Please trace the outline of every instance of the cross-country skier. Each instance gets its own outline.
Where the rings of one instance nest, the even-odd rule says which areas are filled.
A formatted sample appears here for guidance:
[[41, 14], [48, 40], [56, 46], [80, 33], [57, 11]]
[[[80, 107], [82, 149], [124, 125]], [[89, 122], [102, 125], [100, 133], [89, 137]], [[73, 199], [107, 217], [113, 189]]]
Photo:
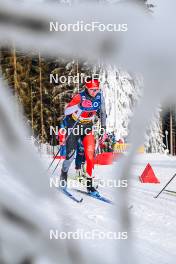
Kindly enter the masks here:
[[[75, 95], [66, 108], [65, 111], [67, 126], [66, 156], [66, 158], [62, 166], [60, 178], [62, 187], [66, 187], [68, 171], [71, 164], [74, 158], [75, 151], [77, 147], [78, 141], [80, 138], [84, 147], [85, 155], [87, 166], [86, 165], [87, 183], [87, 191], [95, 195], [99, 192], [93, 187], [92, 173], [94, 166], [94, 161], [95, 141], [94, 136], [92, 130], [94, 117], [97, 113], [101, 120], [101, 127], [106, 129], [106, 118], [105, 103], [104, 98], [100, 90], [100, 84], [97, 79], [93, 79], [85, 82], [85, 89], [81, 92]], [[74, 133], [75, 130], [71, 130], [75, 123], [77, 121], [76, 130], [77, 133]]]

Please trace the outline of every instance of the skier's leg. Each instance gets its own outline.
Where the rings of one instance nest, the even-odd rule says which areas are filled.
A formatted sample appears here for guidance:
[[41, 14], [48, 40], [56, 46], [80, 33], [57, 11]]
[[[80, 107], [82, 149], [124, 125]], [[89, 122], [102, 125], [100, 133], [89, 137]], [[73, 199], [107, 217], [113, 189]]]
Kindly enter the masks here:
[[94, 156], [95, 146], [95, 142], [94, 135], [92, 133], [88, 133], [90, 134], [84, 136], [83, 143], [84, 147], [85, 157], [87, 164], [87, 166], [86, 171], [89, 177], [92, 177], [92, 171], [94, 167]]
[[78, 146], [76, 152], [75, 164], [76, 176], [78, 179], [81, 178], [81, 157], [79, 152], [77, 151], [79, 151], [78, 148]]
[[66, 158], [63, 163], [62, 166], [60, 178], [62, 187], [66, 187], [68, 172], [69, 169], [72, 162], [74, 158], [75, 151], [77, 146], [78, 138], [79, 138], [78, 136], [71, 133], [66, 142]]
[[75, 168], [76, 170], [81, 169], [82, 159], [82, 153], [80, 153], [80, 150], [78, 146], [77, 148], [75, 162]]
[[87, 188], [88, 192], [94, 193], [96, 196], [98, 193], [97, 191], [93, 186], [92, 171], [94, 167], [94, 157], [95, 145], [95, 141], [94, 137], [92, 133], [89, 134], [85, 136], [84, 137], [83, 142], [85, 154], [85, 157], [87, 165], [86, 169], [87, 177]]
[[85, 157], [85, 153], [83, 153], [82, 160], [81, 168], [82, 172], [82, 174], [85, 178], [86, 176], [86, 168]]

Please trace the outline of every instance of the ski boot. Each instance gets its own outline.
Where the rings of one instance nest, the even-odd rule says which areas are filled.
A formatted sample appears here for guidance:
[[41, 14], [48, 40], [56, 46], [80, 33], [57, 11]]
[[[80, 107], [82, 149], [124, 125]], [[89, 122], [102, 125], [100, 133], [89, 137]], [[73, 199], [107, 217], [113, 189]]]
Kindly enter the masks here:
[[87, 177], [86, 181], [86, 185], [88, 194], [91, 194], [89, 195], [99, 197], [100, 195], [96, 188], [93, 186], [93, 179], [91, 177]]

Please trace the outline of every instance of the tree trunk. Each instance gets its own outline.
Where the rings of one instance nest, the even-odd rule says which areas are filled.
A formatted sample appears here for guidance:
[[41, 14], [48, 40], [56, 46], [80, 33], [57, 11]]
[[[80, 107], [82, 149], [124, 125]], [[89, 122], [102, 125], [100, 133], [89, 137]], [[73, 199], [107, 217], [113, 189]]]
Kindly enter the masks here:
[[41, 121], [41, 143], [44, 143], [44, 124], [43, 109], [43, 100], [42, 85], [42, 74], [41, 61], [41, 57], [39, 52], [39, 79], [40, 95], [40, 102], [41, 108], [40, 106]]
[[17, 63], [16, 50], [14, 46], [13, 51], [13, 59], [14, 73], [14, 84], [15, 94], [17, 97], [18, 93], [18, 87], [17, 72]]
[[32, 84], [31, 86], [31, 121], [32, 133], [34, 136], [34, 117], [33, 104], [33, 97]]
[[173, 130], [173, 124], [172, 113], [172, 109], [170, 109], [170, 154], [173, 155], [173, 132], [172, 134]]

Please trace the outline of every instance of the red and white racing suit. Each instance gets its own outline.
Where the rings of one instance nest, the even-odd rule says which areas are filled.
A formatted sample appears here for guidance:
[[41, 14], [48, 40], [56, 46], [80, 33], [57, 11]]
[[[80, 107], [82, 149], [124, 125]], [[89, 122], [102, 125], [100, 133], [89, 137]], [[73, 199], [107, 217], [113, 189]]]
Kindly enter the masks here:
[[92, 132], [93, 120], [94, 117], [97, 113], [101, 119], [101, 124], [104, 128], [106, 125], [106, 117], [105, 104], [103, 95], [99, 92], [95, 97], [91, 97], [85, 89], [83, 92], [77, 93], [66, 107], [65, 111], [67, 127], [67, 129], [72, 128], [75, 122], [78, 121], [76, 128], [79, 128], [79, 134], [70, 133], [68, 138], [66, 142], [66, 160], [63, 162], [62, 171], [67, 172], [74, 158], [75, 151], [77, 147], [78, 141], [81, 137], [83, 143], [86, 161], [87, 164], [86, 171], [89, 177], [93, 176], [92, 175], [92, 171], [94, 167], [94, 163], [95, 141], [94, 136]]

